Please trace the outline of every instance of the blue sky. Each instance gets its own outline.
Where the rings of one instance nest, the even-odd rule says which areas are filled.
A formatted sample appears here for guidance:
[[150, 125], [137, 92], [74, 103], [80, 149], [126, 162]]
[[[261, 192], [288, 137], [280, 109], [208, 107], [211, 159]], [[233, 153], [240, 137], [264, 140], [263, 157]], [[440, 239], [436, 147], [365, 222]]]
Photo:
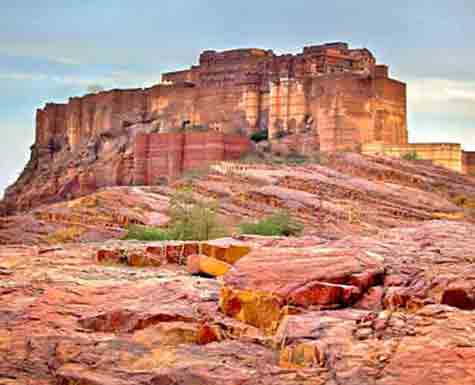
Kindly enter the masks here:
[[148, 86], [159, 81], [161, 72], [186, 67], [194, 63], [202, 49], [223, 49], [239, 47], [254, 47], [271, 48], [278, 52], [297, 52], [305, 45], [329, 41], [348, 41], [353, 46], [370, 48], [380, 62], [390, 64], [392, 76], [408, 83], [410, 139], [414, 141], [439, 141], [462, 142], [467, 150], [475, 149], [475, 0], [428, 0], [387, 2], [364, 0], [352, 2], [345, 0], [322, 1], [300, 0], [285, 1], [275, 0], [243, 0], [230, 2], [213, 0], [133, 1], [84, 0], [73, 2], [55, 0], [7, 2], [0, 0], [0, 126], [3, 132], [0, 147], [3, 157], [0, 164], [0, 192], [17, 177], [29, 156], [29, 147], [34, 141], [34, 111], [48, 101], [63, 102], [70, 96], [83, 94], [89, 85], [100, 84], [107, 88]]

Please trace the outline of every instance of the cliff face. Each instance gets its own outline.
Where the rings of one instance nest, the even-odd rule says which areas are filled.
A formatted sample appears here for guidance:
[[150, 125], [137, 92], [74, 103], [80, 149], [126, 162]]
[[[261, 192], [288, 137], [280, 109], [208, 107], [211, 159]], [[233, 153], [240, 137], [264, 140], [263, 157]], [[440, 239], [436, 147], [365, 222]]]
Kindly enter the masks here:
[[[200, 56], [200, 63], [188, 70], [164, 74], [162, 83], [147, 89], [115, 90], [71, 98], [66, 104], [49, 104], [37, 111], [35, 143], [32, 147], [31, 158], [17, 182], [6, 190], [4, 206], [7, 212], [27, 209], [41, 204], [84, 195], [102, 187], [152, 183], [162, 178], [175, 177], [182, 172], [206, 162], [234, 159], [249, 148], [249, 143], [232, 135], [248, 136], [259, 129], [268, 129], [271, 140], [282, 133], [305, 137], [306, 151], [357, 148], [362, 144], [377, 141], [387, 144], [407, 144], [406, 111], [406, 89], [404, 84], [388, 78], [388, 67], [379, 65], [369, 50], [351, 49], [344, 42], [304, 48], [300, 55], [276, 55], [271, 51], [248, 49], [221, 52], [207, 51]], [[152, 137], [144, 148], [135, 144], [137, 134], [176, 134], [185, 132], [186, 136]], [[198, 130], [200, 135], [191, 135]]]
[[[68, 106], [49, 105], [43, 110], [38, 111], [38, 125], [37, 140], [32, 149], [31, 159], [17, 182], [7, 189], [4, 203], [1, 208], [4, 214], [29, 209], [45, 203], [50, 203], [86, 195], [104, 187], [159, 184], [166, 180], [175, 179], [188, 170], [205, 168], [208, 164], [226, 160], [236, 160], [251, 149], [251, 142], [247, 136], [210, 131], [192, 132], [157, 132], [157, 120], [145, 118], [148, 114], [138, 109], [132, 112], [109, 114], [106, 107], [102, 109], [95, 107], [88, 110], [91, 118], [89, 126], [80, 125], [78, 130], [71, 130], [70, 124], [65, 131], [61, 126], [67, 120], [81, 115], [70, 111]], [[115, 121], [113, 128], [106, 129], [103, 123], [97, 125], [96, 121], [103, 121]]]
[[85, 194], [103, 186], [127, 184], [133, 181], [125, 170], [133, 164], [129, 149], [133, 138], [133, 130], [124, 131], [124, 123], [129, 116], [137, 123], [141, 121], [142, 112], [133, 108], [137, 92], [112, 91], [95, 95], [89, 95], [82, 98], [73, 98], [66, 104], [49, 104], [43, 109], [37, 111], [36, 128], [36, 139], [31, 152], [31, 158], [17, 182], [6, 190], [5, 199], [8, 211], [25, 209], [45, 203]]

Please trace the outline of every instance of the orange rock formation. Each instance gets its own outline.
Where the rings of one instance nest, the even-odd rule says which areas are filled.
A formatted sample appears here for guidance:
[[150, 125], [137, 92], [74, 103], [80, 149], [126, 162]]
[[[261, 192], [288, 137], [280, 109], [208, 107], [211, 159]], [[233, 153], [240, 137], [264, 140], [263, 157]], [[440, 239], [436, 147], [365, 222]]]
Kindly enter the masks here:
[[[317, 46], [305, 47], [302, 53], [295, 55], [276, 55], [271, 51], [254, 49], [234, 50], [222, 52], [206, 51], [200, 57], [200, 63], [189, 70], [163, 74], [163, 82], [174, 85], [188, 84], [196, 89], [198, 109], [188, 119], [194, 123], [209, 125], [219, 130], [243, 128], [248, 132], [268, 128], [272, 137], [278, 136], [280, 132], [301, 133], [310, 131], [319, 137], [320, 150], [327, 151], [344, 148], [354, 148], [363, 143], [378, 141], [389, 144], [407, 144], [406, 103], [406, 88], [404, 84], [388, 77], [388, 66], [377, 65], [373, 55], [368, 49], [350, 49], [346, 43], [331, 43]], [[212, 109], [203, 111], [198, 107], [213, 99], [208, 94], [214, 95], [224, 92], [229, 100], [238, 100], [231, 107], [226, 103], [220, 102]]]
[[116, 90], [70, 99], [67, 104], [47, 104], [44, 109], [38, 110], [35, 149], [43, 153], [51, 152], [68, 145], [73, 152], [83, 143], [98, 135], [108, 135], [126, 130], [135, 123], [152, 123], [157, 131], [167, 131], [188, 127], [199, 126], [222, 132], [251, 132], [268, 127], [273, 137], [280, 131], [299, 132], [312, 131], [320, 137], [320, 148], [325, 151], [375, 141], [381, 141], [388, 144], [407, 144], [406, 109], [406, 88], [404, 84], [388, 77], [388, 66], [377, 65], [373, 55], [368, 49], [349, 49], [346, 43], [332, 43], [318, 46], [305, 47], [300, 55], [276, 55], [271, 51], [256, 49], [243, 49], [220, 52], [206, 51], [201, 54], [199, 64], [188, 70], [163, 74], [163, 83], [148, 89]]
[[[187, 70], [163, 74], [162, 83], [146, 89], [114, 90], [72, 98], [65, 104], [48, 104], [36, 113], [36, 137], [30, 160], [16, 183], [7, 189], [0, 211], [6, 213], [87, 194], [104, 187], [149, 184], [176, 177], [184, 171], [218, 161], [236, 159], [250, 149], [249, 134], [266, 128], [273, 145], [308, 153], [317, 150], [330, 152], [345, 149], [357, 150], [376, 144], [385, 149], [405, 149], [408, 145], [406, 114], [406, 84], [389, 78], [387, 65], [377, 65], [373, 55], [368, 49], [350, 49], [346, 43], [331, 43], [317, 46], [304, 47], [302, 53], [279, 55], [260, 49], [240, 49], [221, 52], [206, 51], [201, 54], [199, 64]], [[458, 170], [472, 170], [474, 162], [470, 154], [462, 156], [461, 147], [449, 166]]]

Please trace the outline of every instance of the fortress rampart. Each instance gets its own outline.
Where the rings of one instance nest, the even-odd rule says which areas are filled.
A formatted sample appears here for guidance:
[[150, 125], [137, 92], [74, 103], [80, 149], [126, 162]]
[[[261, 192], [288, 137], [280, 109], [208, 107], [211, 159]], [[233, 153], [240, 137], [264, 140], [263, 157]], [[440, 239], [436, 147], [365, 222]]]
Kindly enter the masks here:
[[346, 43], [331, 43], [322, 45], [305, 47], [299, 55], [276, 55], [271, 50], [253, 49], [240, 49], [221, 52], [206, 51], [201, 54], [198, 64], [186, 70], [163, 74], [162, 83], [147, 89], [115, 90], [71, 98], [66, 104], [47, 104], [44, 109], [38, 110], [35, 148], [38, 154], [46, 154], [65, 148], [73, 152], [97, 136], [114, 136], [125, 134], [137, 123], [152, 125], [157, 132], [172, 132], [184, 127], [199, 126], [216, 132], [249, 134], [262, 129], [268, 129], [271, 139], [283, 133], [311, 132], [320, 139], [320, 150], [327, 151], [356, 147], [361, 144], [379, 140], [387, 144], [407, 144], [406, 103], [406, 88], [404, 84], [388, 77], [388, 66], [377, 64], [371, 52], [365, 49], [350, 49]]
[[349, 150], [400, 156], [415, 150], [419, 157], [461, 172], [474, 173], [475, 157], [472, 153], [464, 153], [459, 145], [408, 144], [406, 84], [390, 78], [388, 66], [377, 62], [373, 54], [367, 49], [352, 49], [346, 43], [338, 42], [304, 47], [298, 54], [276, 54], [272, 50], [256, 49], [236, 49], [220, 52], [209, 50], [202, 53], [197, 64], [187, 69], [163, 74], [161, 83], [149, 88], [105, 91], [69, 99], [67, 103], [49, 103], [36, 113], [36, 134], [29, 162], [16, 182], [7, 189], [0, 211], [8, 212], [83, 195], [108, 186], [160, 183], [162, 179], [174, 179], [185, 171], [219, 161], [237, 159], [250, 148], [249, 135], [267, 129], [272, 148], [282, 153], [295, 152], [306, 154]]

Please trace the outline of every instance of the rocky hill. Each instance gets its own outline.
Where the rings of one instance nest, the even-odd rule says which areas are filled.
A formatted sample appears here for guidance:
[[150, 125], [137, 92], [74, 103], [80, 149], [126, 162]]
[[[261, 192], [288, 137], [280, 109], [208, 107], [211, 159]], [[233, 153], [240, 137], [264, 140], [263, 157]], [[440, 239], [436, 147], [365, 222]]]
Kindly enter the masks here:
[[[216, 163], [205, 173], [186, 176], [170, 185], [104, 188], [80, 198], [41, 206], [0, 220], [0, 385], [108, 385], [207, 384], [248, 385], [267, 384], [376, 385], [473, 384], [475, 380], [475, 268], [475, 179], [423, 162], [364, 156], [352, 153], [338, 153], [310, 161], [301, 159], [290, 163], [279, 160]], [[232, 235], [241, 221], [264, 217], [282, 208], [306, 225], [303, 235], [297, 238], [268, 237], [240, 235], [208, 242], [142, 242], [121, 240], [129, 224], [164, 226], [169, 220], [169, 201], [176, 186], [191, 185], [198, 199], [216, 198], [222, 223]]]
[[169, 198], [175, 189], [185, 184], [191, 185], [196, 196], [202, 199], [213, 198], [218, 200], [220, 213], [231, 234], [241, 221], [268, 216], [278, 209], [283, 209], [305, 224], [305, 233], [335, 239], [350, 234], [374, 235], [383, 229], [411, 225], [431, 220], [444, 219], [472, 222], [475, 218], [473, 209], [475, 205], [475, 179], [424, 162], [399, 160], [394, 158], [364, 156], [353, 153], [340, 153], [331, 155], [323, 155], [319, 160], [301, 160], [297, 164], [280, 159], [263, 162], [258, 160], [251, 162], [222, 162], [195, 174], [189, 174], [169, 185], [104, 188], [78, 199], [43, 205], [23, 214], [0, 218], [0, 244], [21, 243], [38, 245], [61, 241], [97, 241], [122, 237], [127, 226], [131, 224], [162, 226], [167, 223]]
[[[186, 171], [212, 162], [239, 159], [250, 147], [249, 136], [266, 128], [269, 140], [275, 143], [283, 135], [309, 135], [313, 140], [305, 142], [306, 147], [327, 152], [346, 149], [356, 150], [369, 143], [404, 145], [408, 143], [405, 84], [390, 78], [388, 66], [378, 64], [373, 54], [367, 49], [353, 49], [346, 43], [339, 42], [305, 47], [300, 54], [277, 55], [272, 50], [254, 49], [238, 49], [220, 52], [204, 51], [191, 69], [163, 74], [163, 81], [149, 88], [104, 91], [71, 98], [65, 103], [48, 103], [36, 113], [35, 140], [31, 148], [31, 158], [17, 181], [7, 189], [0, 209], [10, 215], [43, 205], [84, 196], [106, 187], [144, 185], [155, 185], [159, 180], [172, 179]], [[461, 171], [462, 155], [459, 147], [456, 163]]]

